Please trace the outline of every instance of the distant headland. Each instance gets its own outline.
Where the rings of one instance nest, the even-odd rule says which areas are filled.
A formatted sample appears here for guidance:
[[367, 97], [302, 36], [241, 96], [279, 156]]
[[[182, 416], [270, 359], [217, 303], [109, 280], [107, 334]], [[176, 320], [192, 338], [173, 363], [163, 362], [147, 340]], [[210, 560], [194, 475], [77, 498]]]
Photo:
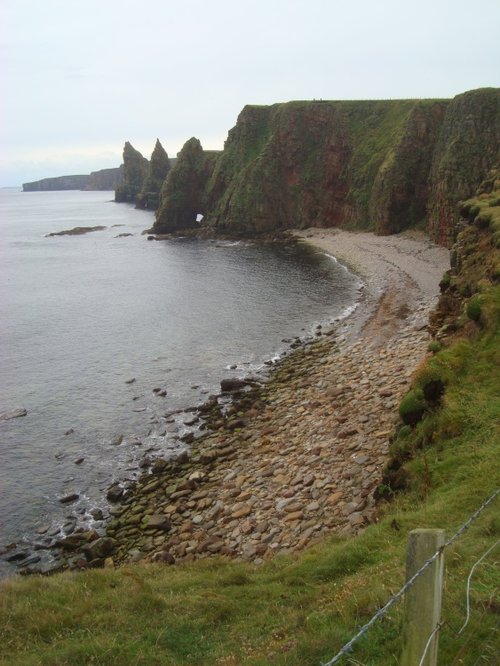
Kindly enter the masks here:
[[22, 186], [24, 192], [43, 191], [80, 190], [88, 190], [92, 191], [107, 190], [115, 190], [119, 187], [123, 180], [123, 166], [105, 169], [92, 172], [87, 175], [69, 175], [49, 178], [45, 178], [41, 180], [25, 183]]

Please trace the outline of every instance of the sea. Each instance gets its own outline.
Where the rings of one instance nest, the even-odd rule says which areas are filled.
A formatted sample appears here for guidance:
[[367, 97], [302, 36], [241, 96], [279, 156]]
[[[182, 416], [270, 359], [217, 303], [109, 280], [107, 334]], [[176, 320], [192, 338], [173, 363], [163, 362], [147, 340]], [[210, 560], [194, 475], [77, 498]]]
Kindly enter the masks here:
[[[340, 320], [356, 307], [361, 287], [360, 280], [332, 257], [304, 246], [180, 238], [149, 242], [145, 233], [153, 224], [153, 213], [113, 202], [113, 192], [28, 192], [9, 187], [0, 191], [0, 412], [25, 408], [26, 416], [0, 421], [0, 553], [0, 576], [9, 575], [15, 568], [5, 560], [5, 548], [16, 542], [17, 547], [55, 538], [94, 521], [89, 511], [99, 508], [107, 515], [106, 489], [115, 481], [137, 478], [139, 464], [146, 455], [168, 457], [187, 447], [180, 438], [191, 430], [192, 409], [220, 391], [220, 379], [264, 374], [270, 364], [288, 353], [294, 340], [315, 338], [321, 327]], [[48, 236], [48, 234], [78, 227], [102, 226], [106, 229], [79, 235]], [[60, 501], [73, 493], [79, 497], [69, 504]]]

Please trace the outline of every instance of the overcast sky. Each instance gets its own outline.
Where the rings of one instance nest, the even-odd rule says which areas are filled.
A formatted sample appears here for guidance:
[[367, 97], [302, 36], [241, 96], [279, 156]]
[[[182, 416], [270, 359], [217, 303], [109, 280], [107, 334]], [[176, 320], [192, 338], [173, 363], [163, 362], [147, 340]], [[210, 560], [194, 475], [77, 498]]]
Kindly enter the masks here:
[[198, 137], [205, 148], [220, 149], [242, 106], [248, 103], [265, 104], [296, 99], [350, 99], [428, 97], [450, 97], [473, 88], [500, 85], [500, 0], [203, 0], [0, 0], [1, 80], [0, 186], [15, 185], [44, 177], [80, 173], [119, 165], [125, 139], [149, 157], [157, 136], [172, 157], [190, 136]]

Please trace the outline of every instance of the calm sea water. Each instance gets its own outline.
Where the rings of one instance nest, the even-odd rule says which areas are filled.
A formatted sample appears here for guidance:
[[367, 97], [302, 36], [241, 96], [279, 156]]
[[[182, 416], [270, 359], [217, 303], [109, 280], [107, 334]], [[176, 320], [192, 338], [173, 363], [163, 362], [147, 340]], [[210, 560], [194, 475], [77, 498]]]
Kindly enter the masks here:
[[[148, 448], [158, 453], [176, 450], [186, 415], [178, 415], [174, 423], [167, 424], [160, 418], [165, 412], [200, 404], [211, 393], [218, 392], [221, 377], [249, 375], [286, 348], [284, 339], [313, 333], [315, 325], [343, 315], [356, 299], [360, 282], [332, 258], [296, 247], [189, 240], [150, 242], [140, 233], [152, 225], [152, 214], [112, 202], [112, 192], [55, 192], [23, 193], [12, 189], [0, 191], [0, 358], [1, 380], [0, 411], [22, 407], [29, 411], [26, 417], [0, 422], [0, 545], [29, 538], [43, 525], [53, 529], [75, 518], [84, 519], [92, 508], [105, 506], [103, 492], [114, 479], [131, 476]], [[80, 236], [45, 237], [47, 233], [79, 226], [103, 225], [107, 229]], [[80, 499], [67, 507], [58, 500], [72, 492], [80, 493]], [[156, 397], [153, 388], [167, 389], [167, 397]], [[118, 435], [125, 435], [120, 446], [110, 443]]]

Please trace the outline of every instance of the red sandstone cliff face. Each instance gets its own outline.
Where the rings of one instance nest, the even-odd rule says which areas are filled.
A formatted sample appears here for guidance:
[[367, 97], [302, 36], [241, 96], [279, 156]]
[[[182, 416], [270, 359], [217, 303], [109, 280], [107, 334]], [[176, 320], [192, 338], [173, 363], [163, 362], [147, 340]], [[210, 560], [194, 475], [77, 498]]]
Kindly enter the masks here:
[[500, 89], [487, 88], [467, 92], [454, 98], [447, 108], [434, 154], [430, 178], [430, 192], [428, 206], [429, 231], [433, 238], [442, 244], [450, 245], [453, 239], [458, 218], [457, 202], [473, 195], [477, 188], [491, 168], [500, 161]]
[[379, 170], [376, 176], [370, 201], [370, 218], [379, 234], [389, 234], [396, 233], [423, 222], [426, 216], [429, 193], [429, 181], [433, 152], [447, 105], [440, 102], [430, 105], [418, 105], [411, 111], [406, 119], [403, 130]]
[[315, 226], [371, 229], [381, 234], [393, 233], [425, 222], [428, 214], [430, 232], [441, 243], [450, 243], [456, 219], [456, 203], [473, 192], [488, 170], [499, 158], [500, 90], [486, 89], [463, 94], [452, 100], [413, 100], [334, 102], [293, 102], [265, 107], [248, 106], [243, 109], [220, 154], [206, 153], [199, 147], [187, 161], [181, 157], [165, 183], [154, 229], [158, 233], [179, 231], [185, 225], [193, 227], [193, 211], [203, 213], [205, 230], [236, 236], [269, 234], [289, 228]]

